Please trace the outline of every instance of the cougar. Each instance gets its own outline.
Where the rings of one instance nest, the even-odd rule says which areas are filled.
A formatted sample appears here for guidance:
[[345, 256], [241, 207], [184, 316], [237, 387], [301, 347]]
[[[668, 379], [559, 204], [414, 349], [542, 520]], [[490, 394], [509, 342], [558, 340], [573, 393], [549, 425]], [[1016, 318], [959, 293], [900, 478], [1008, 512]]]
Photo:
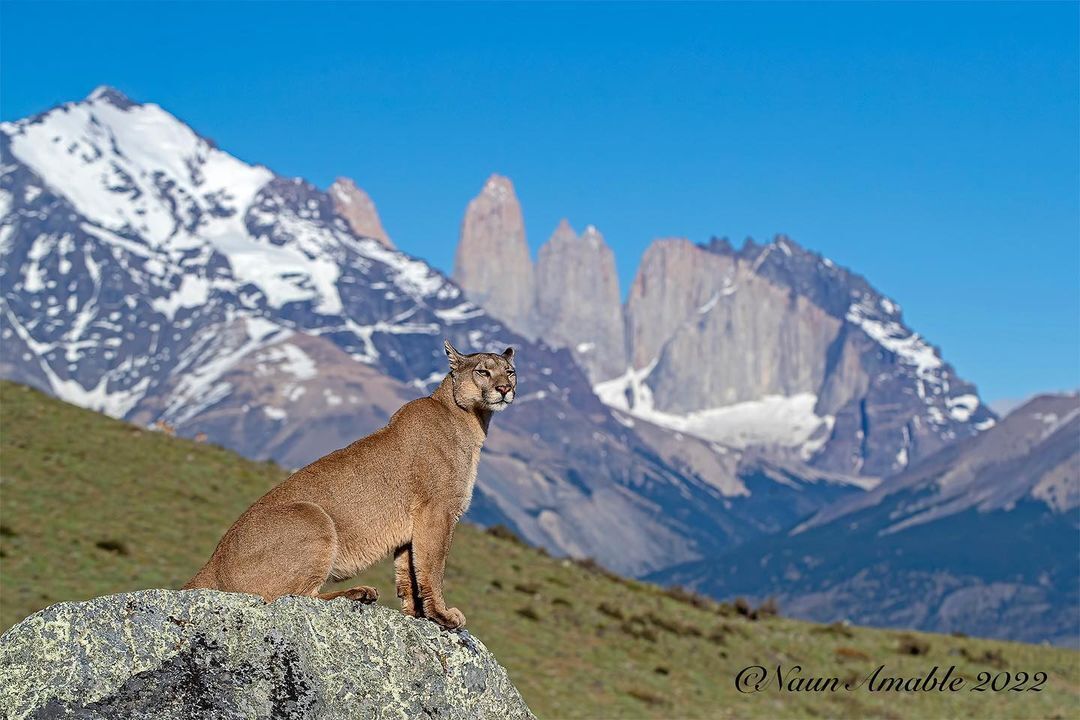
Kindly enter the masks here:
[[267, 602], [283, 595], [306, 595], [328, 600], [340, 597], [373, 603], [379, 596], [374, 588], [365, 586], [320, 594], [323, 583], [348, 579], [393, 552], [396, 589], [404, 614], [431, 619], [447, 630], [465, 626], [464, 613], [446, 605], [443, 594], [444, 569], [455, 526], [470, 504], [481, 450], [492, 415], [513, 403], [516, 391], [514, 352], [461, 354], [447, 341], [443, 342], [450, 370], [432, 395], [414, 400], [401, 407], [383, 428], [300, 469], [253, 504], [225, 533], [208, 562], [183, 588], [204, 588], [261, 595]]

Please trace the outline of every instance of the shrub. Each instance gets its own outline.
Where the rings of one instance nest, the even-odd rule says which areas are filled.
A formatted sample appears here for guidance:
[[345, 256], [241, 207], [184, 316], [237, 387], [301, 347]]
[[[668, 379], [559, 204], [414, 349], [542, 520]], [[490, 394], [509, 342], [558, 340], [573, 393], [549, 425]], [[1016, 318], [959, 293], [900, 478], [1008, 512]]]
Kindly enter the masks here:
[[670, 618], [665, 617], [649, 611], [644, 617], [648, 622], [664, 631], [680, 636], [688, 636], [699, 637], [703, 634], [700, 629], [693, 625], [679, 622], [680, 621]]
[[627, 691], [628, 695], [648, 705], [661, 705], [666, 704], [666, 701], [661, 697], [646, 690], [634, 688]]
[[853, 637], [853, 633], [849, 626], [844, 621], [839, 621], [829, 624], [816, 627], [811, 632], [823, 634], [829, 634], [849, 638]]
[[686, 589], [680, 586], [673, 586], [662, 589], [662, 593], [668, 597], [679, 602], [704, 610], [716, 610], [718, 603], [695, 592]]
[[918, 656], [928, 654], [930, 646], [929, 643], [910, 635], [903, 635], [899, 637], [898, 652], [901, 654]]
[[541, 618], [538, 612], [533, 608], [529, 606], [525, 606], [516, 610], [516, 614], [524, 618], [534, 621], [540, 621]]
[[981, 653], [973, 652], [966, 647], [960, 649], [959, 654], [966, 659], [974, 663], [985, 664], [998, 669], [1005, 667], [1006, 663], [1004, 658], [1000, 650], [985, 650]]
[[756, 618], [748, 600], [745, 598], [740, 596], [735, 599], [734, 603], [734, 607], [737, 614], [752, 620]]
[[105, 540], [100, 540], [94, 544], [98, 549], [118, 555], [123, 556], [130, 555], [127, 546], [121, 541], [107, 539]]
[[607, 616], [620, 621], [625, 619], [625, 617], [621, 610], [621, 609], [606, 602], [602, 602], [597, 606], [597, 610], [601, 613]]
[[636, 639], [642, 639], [653, 643], [657, 642], [657, 635], [655, 631], [641, 620], [641, 618], [635, 617], [623, 622], [620, 626], [620, 630], [624, 633]]
[[732, 631], [725, 625], [721, 625], [712, 630], [707, 637], [710, 642], [717, 645], [726, 645], [726, 640], [727, 636]]
[[596, 574], [623, 585], [627, 583], [626, 579], [608, 570], [591, 558], [573, 559], [574, 564], [586, 571], [591, 573]]
[[844, 646], [835, 648], [834, 652], [837, 657], [842, 660], [866, 660], [870, 659], [867, 654], [855, 648]]
[[756, 613], [759, 618], [776, 617], [779, 613], [779, 609], [777, 601], [774, 597], [769, 597], [758, 607]]
[[499, 524], [488, 526], [485, 530], [486, 534], [496, 538], [512, 542], [519, 545], [525, 545], [521, 539], [515, 532], [505, 525]]

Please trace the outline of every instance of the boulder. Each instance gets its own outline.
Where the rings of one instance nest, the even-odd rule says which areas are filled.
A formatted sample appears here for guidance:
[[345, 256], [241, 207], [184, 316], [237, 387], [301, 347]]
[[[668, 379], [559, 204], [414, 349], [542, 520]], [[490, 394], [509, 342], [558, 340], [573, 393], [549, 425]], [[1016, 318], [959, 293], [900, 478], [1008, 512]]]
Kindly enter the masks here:
[[55, 605], [27, 618], [0, 636], [0, 706], [4, 718], [210, 718], [224, 720], [231, 718], [533, 718], [532, 714], [491, 653], [467, 631], [445, 632], [429, 621], [410, 618], [393, 609], [341, 599], [331, 601], [289, 596], [268, 604], [257, 596], [201, 590], [188, 591], [148, 590]]

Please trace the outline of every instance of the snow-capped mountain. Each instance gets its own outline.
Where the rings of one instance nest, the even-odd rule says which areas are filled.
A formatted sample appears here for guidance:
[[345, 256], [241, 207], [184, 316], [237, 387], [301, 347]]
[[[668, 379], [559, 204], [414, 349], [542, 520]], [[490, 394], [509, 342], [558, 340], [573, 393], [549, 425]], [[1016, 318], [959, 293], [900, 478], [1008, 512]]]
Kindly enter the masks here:
[[1080, 640], [1080, 576], [1076, 552], [1080, 494], [1080, 397], [1073, 394], [1039, 396], [1012, 412], [992, 429], [948, 446], [863, 494], [841, 499], [792, 529], [710, 559], [660, 571], [657, 580], [684, 584], [717, 596], [777, 596], [786, 613], [823, 622], [845, 618], [861, 623], [1076, 645]]
[[899, 305], [876, 291], [866, 280], [781, 235], [766, 246], [748, 241], [738, 252], [722, 239], [701, 247], [682, 240], [658, 240], [646, 253], [626, 304], [630, 369], [624, 377], [599, 385], [598, 392], [612, 407], [720, 442], [789, 448], [818, 468], [880, 477], [892, 474], [945, 445], [993, 426], [995, 415], [982, 404], [973, 386], [961, 379], [934, 348], [903, 322]]
[[138, 418], [144, 410], [165, 421], [182, 423], [228, 391], [218, 380], [237, 359], [299, 331], [328, 338], [355, 360], [374, 365], [398, 379], [427, 378], [442, 369], [438, 349], [426, 339], [422, 362], [403, 354], [419, 338], [438, 334], [443, 325], [466, 327], [477, 346], [500, 331], [449, 282], [425, 264], [351, 233], [324, 193], [301, 181], [280, 178], [264, 167], [248, 165], [223, 152], [155, 105], [136, 105], [113, 91], [101, 88], [82, 103], [69, 104], [38, 117], [2, 126], [4, 156], [3, 234], [5, 302], [5, 360], [26, 380], [38, 381], [63, 398], [119, 416]]
[[[535, 272], [528, 256], [520, 207], [506, 178], [490, 181], [467, 211], [457, 257], [470, 271], [460, 273], [462, 286], [472, 300], [496, 313], [506, 302], [489, 302], [494, 276], [513, 276], [517, 311], [504, 317], [512, 328], [570, 350], [588, 373], [598, 396], [627, 423], [639, 420], [735, 448], [764, 447], [781, 457], [797, 458], [823, 470], [874, 477], [888, 476], [951, 442], [987, 430], [996, 421], [972, 385], [959, 378], [934, 347], [904, 323], [899, 305], [875, 290], [866, 280], [781, 235], [765, 246], [749, 241], [737, 251], [724, 239], [700, 246], [679, 238], [658, 239], [646, 251], [624, 307], [620, 303], [613, 254], [595, 229], [578, 238], [564, 223], [540, 250]], [[488, 259], [509, 257], [513, 259], [487, 267]], [[509, 229], [497, 219], [515, 218]]]
[[[342, 212], [341, 182], [335, 195], [232, 157], [157, 105], [135, 103], [111, 88], [100, 88], [84, 100], [0, 127], [0, 375], [44, 389], [68, 401], [146, 425], [163, 422], [187, 436], [201, 434], [250, 456], [299, 466], [376, 428], [403, 402], [430, 391], [446, 371], [440, 343], [444, 335], [466, 350], [518, 348], [520, 393], [513, 409], [497, 418], [485, 452], [471, 516], [483, 522], [506, 522], [533, 543], [574, 555], [589, 555], [622, 572], [642, 573], [686, 561], [790, 524], [839, 496], [860, 491], [843, 476], [743, 457], [720, 446], [620, 418], [598, 400], [570, 353], [519, 336], [466, 299], [459, 287], [425, 263], [355, 229], [378, 226], [373, 204], [358, 218]], [[777, 494], [754, 492], [763, 483], [776, 485]]]

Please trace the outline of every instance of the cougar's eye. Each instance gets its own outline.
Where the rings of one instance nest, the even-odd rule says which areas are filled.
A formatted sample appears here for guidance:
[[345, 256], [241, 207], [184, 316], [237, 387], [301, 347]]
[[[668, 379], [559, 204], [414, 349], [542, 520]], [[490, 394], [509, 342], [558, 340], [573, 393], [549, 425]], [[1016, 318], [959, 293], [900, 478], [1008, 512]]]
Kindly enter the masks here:
[[507, 371], [507, 373], [508, 377], [512, 377], [516, 374], [514, 370], [512, 369], [511, 369]]
[[477, 369], [476, 372], [479, 375], [485, 377], [489, 376], [490, 373], [488, 371], [480, 369]]

